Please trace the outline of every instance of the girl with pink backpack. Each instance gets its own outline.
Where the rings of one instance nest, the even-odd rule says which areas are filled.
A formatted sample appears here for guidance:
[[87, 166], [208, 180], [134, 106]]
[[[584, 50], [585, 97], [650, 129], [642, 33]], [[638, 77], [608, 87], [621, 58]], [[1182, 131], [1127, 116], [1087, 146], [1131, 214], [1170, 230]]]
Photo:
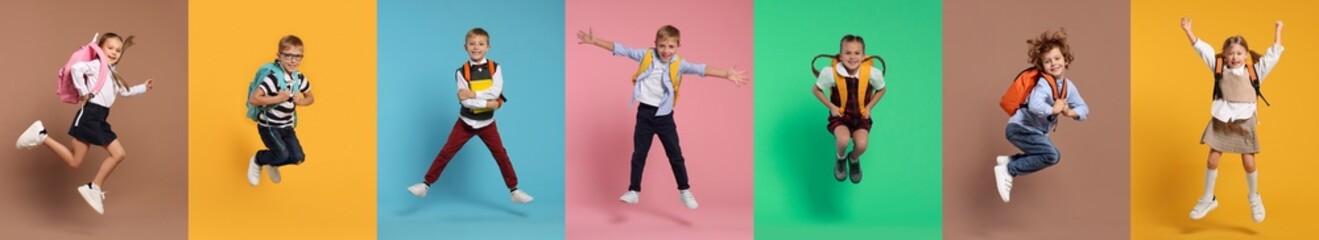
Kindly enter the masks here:
[[16, 144], [17, 148], [32, 148], [43, 144], [73, 168], [79, 167], [85, 157], [90, 145], [103, 147], [109, 153], [93, 180], [77, 188], [78, 192], [97, 213], [104, 214], [103, 201], [105, 197], [101, 187], [108, 176], [124, 159], [126, 152], [107, 120], [110, 108], [118, 96], [129, 97], [144, 94], [153, 87], [153, 80], [148, 79], [145, 83], [129, 86], [115, 70], [126, 48], [133, 45], [133, 36], [123, 37], [114, 33], [105, 33], [77, 51], [60, 71], [57, 93], [65, 103], [81, 104], [68, 133], [72, 138], [68, 147], [49, 137], [42, 121], [35, 121], [19, 138]]

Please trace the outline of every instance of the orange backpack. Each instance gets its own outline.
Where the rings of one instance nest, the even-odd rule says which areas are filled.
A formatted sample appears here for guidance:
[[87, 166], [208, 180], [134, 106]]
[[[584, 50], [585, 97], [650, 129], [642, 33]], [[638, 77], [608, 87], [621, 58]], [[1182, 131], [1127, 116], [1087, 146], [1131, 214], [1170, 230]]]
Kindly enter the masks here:
[[1066, 91], [1058, 91], [1060, 83], [1065, 89], [1066, 85], [1066, 81], [1058, 82], [1052, 75], [1044, 73], [1035, 67], [1030, 67], [1018, 74], [1009, 87], [1006, 92], [1001, 98], [1000, 105], [1007, 115], [1012, 116], [1021, 108], [1025, 107], [1029, 96], [1031, 92], [1036, 86], [1039, 78], [1044, 77], [1052, 90], [1054, 99], [1065, 99], [1067, 96]]
[[[864, 60], [859, 67], [858, 74], [858, 86], [855, 93], [858, 97], [858, 101], [863, 101], [857, 105], [863, 106], [873, 93], [868, 80], [872, 74], [870, 70], [877, 61], [880, 67], [881, 75], [886, 75], [887, 68], [886, 63], [882, 57], [878, 55], [871, 55]], [[839, 73], [835, 71], [834, 78], [836, 83], [835, 92], [831, 98], [839, 107], [839, 114], [843, 114], [846, 110], [846, 105], [847, 97], [850, 93], [846, 91], [846, 79]], [[821, 54], [814, 57], [811, 63], [811, 68], [814, 76], [819, 76], [820, 70], [815, 68], [816, 61], [821, 58], [827, 58], [831, 59], [830, 64], [825, 68], [834, 67], [840, 62], [838, 55], [828, 54]], [[869, 117], [869, 110], [864, 107], [860, 107], [860, 113], [862, 116]]]

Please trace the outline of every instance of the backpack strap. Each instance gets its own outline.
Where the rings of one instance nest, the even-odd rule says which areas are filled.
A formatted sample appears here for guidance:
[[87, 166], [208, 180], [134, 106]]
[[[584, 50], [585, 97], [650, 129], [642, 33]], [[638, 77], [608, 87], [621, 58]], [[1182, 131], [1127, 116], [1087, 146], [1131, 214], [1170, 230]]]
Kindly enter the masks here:
[[639, 79], [640, 75], [644, 73], [653, 63], [654, 56], [653, 49], [650, 51], [646, 51], [643, 57], [637, 70], [632, 78], [633, 84], [636, 84]]
[[671, 83], [673, 86], [673, 92], [674, 96], [673, 103], [675, 107], [678, 100], [679, 94], [679, 89], [682, 81], [681, 77], [682, 78], [680, 70], [682, 58], [678, 55], [674, 55], [672, 62], [671, 60], [668, 67], [670, 78]]
[[91, 94], [94, 95], [100, 93], [106, 82], [110, 81], [113, 76], [113, 71], [110, 67], [110, 62], [105, 54], [100, 47], [96, 45], [96, 38], [99, 37], [99, 32], [88, 46], [95, 54], [100, 61], [100, 69], [97, 77], [97, 81], [93, 86]]

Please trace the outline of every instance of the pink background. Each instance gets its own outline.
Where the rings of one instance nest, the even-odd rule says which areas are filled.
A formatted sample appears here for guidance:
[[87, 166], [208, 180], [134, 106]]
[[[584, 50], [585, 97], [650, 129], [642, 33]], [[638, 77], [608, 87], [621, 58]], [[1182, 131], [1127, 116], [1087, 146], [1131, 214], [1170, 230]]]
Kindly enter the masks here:
[[667, 158], [658, 139], [653, 142], [645, 171], [640, 204], [634, 205], [623, 204], [616, 199], [627, 190], [636, 105], [631, 103], [632, 84], [629, 79], [635, 72], [639, 63], [590, 45], [577, 45], [577, 30], [593, 29], [597, 37], [621, 43], [634, 48], [652, 48], [657, 29], [664, 24], [675, 25], [681, 32], [679, 55], [694, 62], [722, 68], [734, 66], [742, 70], [754, 81], [753, 54], [752, 2], [748, 0], [728, 1], [679, 0], [652, 3], [591, 0], [567, 0], [566, 5], [566, 142], [566, 233], [568, 239], [616, 239], [622, 236], [632, 239], [751, 239], [753, 234], [752, 87], [748, 85], [739, 87], [723, 79], [690, 75], [685, 77], [675, 112], [676, 122], [693, 192], [701, 204], [699, 210], [687, 210], [681, 203]]

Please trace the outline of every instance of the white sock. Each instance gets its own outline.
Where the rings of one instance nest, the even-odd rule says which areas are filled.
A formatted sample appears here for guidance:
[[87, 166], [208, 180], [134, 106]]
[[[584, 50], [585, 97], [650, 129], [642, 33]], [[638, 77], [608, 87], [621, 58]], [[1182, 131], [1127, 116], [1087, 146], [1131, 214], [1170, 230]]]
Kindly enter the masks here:
[[1214, 198], [1214, 190], [1217, 174], [1217, 169], [1207, 169], [1205, 177], [1205, 188], [1203, 193], [1202, 198]]
[[689, 190], [680, 190], [680, 194], [688, 194], [689, 192]]
[[1250, 173], [1246, 173], [1246, 177], [1248, 184], [1248, 188], [1249, 192], [1248, 193], [1252, 195], [1257, 194], [1257, 181], [1258, 183], [1257, 177], [1258, 171]]
[[838, 154], [837, 156], [837, 160], [841, 160], [845, 159], [845, 158], [844, 154]]
[[94, 190], [98, 191], [102, 191], [102, 187], [94, 183], [91, 183], [91, 189]]

